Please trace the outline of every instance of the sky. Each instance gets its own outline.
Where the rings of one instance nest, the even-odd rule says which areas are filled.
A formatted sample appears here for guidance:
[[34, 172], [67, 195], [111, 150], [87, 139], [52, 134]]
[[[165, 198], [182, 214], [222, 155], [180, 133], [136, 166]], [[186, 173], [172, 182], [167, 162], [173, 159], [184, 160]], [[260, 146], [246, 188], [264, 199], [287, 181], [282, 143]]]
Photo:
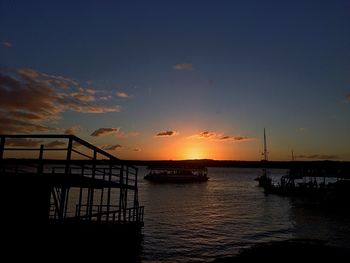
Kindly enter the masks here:
[[165, 160], [194, 159], [241, 160], [261, 160], [263, 147], [263, 131], [265, 127], [270, 160], [291, 160], [291, 150], [297, 160], [350, 160], [350, 2], [337, 0], [317, 1], [269, 1], [248, 0], [236, 1], [175, 0], [163, 1], [32, 1], [0, 0], [0, 133], [5, 134], [64, 134], [73, 134], [96, 145], [122, 159]]

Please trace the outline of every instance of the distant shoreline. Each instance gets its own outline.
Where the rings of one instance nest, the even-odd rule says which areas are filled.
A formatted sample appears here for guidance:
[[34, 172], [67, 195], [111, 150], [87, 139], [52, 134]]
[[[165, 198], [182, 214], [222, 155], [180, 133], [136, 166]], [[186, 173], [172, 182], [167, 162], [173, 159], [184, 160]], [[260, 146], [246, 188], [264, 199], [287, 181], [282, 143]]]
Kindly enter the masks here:
[[341, 168], [350, 171], [350, 161], [327, 161], [329, 160], [321, 161], [251, 161], [229, 160], [221, 160], [201, 159], [196, 160], [123, 160], [128, 164], [136, 166], [195, 166], [218, 167], [226, 167], [249, 168], [260, 168], [283, 169], [288, 169], [296, 167], [325, 168], [326, 169]]

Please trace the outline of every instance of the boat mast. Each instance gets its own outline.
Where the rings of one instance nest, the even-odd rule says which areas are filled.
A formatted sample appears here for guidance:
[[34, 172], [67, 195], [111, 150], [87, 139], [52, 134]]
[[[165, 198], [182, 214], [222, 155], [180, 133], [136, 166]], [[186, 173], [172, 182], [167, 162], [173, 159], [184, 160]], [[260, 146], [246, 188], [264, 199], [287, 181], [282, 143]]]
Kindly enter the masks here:
[[[268, 161], [268, 155], [266, 139], [266, 132], [264, 127], [264, 150], [262, 154], [263, 156], [263, 161]], [[263, 171], [263, 173], [261, 177], [261, 179], [267, 179], [268, 172], [266, 167], [264, 167], [262, 171]], [[260, 185], [264, 184], [266, 182], [259, 182]], [[265, 163], [264, 166], [266, 165]]]
[[264, 129], [264, 150], [263, 155], [264, 157], [264, 161], [268, 161], [268, 154], [267, 149], [266, 136], [265, 127]]

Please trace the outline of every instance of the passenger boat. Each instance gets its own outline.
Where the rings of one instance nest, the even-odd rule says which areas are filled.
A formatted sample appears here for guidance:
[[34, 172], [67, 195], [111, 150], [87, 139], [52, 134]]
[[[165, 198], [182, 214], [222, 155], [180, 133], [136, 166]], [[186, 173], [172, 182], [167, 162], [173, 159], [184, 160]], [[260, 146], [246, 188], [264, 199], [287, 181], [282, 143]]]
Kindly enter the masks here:
[[204, 182], [208, 180], [207, 169], [206, 167], [176, 167], [178, 166], [170, 167], [148, 167], [149, 173], [148, 171], [147, 175], [143, 178], [152, 182], [167, 183], [185, 183], [200, 182]]

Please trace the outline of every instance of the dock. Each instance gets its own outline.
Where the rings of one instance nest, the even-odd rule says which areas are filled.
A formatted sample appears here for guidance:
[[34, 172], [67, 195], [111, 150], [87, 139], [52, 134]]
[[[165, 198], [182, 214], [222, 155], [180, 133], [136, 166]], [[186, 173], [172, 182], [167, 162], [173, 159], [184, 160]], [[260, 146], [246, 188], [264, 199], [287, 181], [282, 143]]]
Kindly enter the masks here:
[[51, 248], [54, 254], [58, 248], [72, 250], [80, 247], [89, 248], [113, 249], [127, 250], [132, 246], [139, 246], [143, 224], [144, 207], [139, 205], [138, 196], [138, 169], [103, 150], [73, 135], [0, 135], [0, 164], [1, 184], [2, 232], [10, 233], [6, 238], [6, 243], [26, 246], [31, 243], [33, 234], [41, 241], [41, 245], [52, 244]]
[[298, 162], [291, 162], [290, 167], [284, 175], [279, 176], [279, 180], [276, 181], [266, 173], [265, 177], [261, 176], [260, 178], [266, 178], [266, 182], [259, 186], [263, 186], [265, 194], [275, 194], [284, 196], [299, 197], [331, 207], [339, 207], [348, 211], [349, 206], [348, 201], [350, 198], [350, 171], [348, 163], [333, 162], [326, 161], [322, 162], [312, 162], [308, 163]]

